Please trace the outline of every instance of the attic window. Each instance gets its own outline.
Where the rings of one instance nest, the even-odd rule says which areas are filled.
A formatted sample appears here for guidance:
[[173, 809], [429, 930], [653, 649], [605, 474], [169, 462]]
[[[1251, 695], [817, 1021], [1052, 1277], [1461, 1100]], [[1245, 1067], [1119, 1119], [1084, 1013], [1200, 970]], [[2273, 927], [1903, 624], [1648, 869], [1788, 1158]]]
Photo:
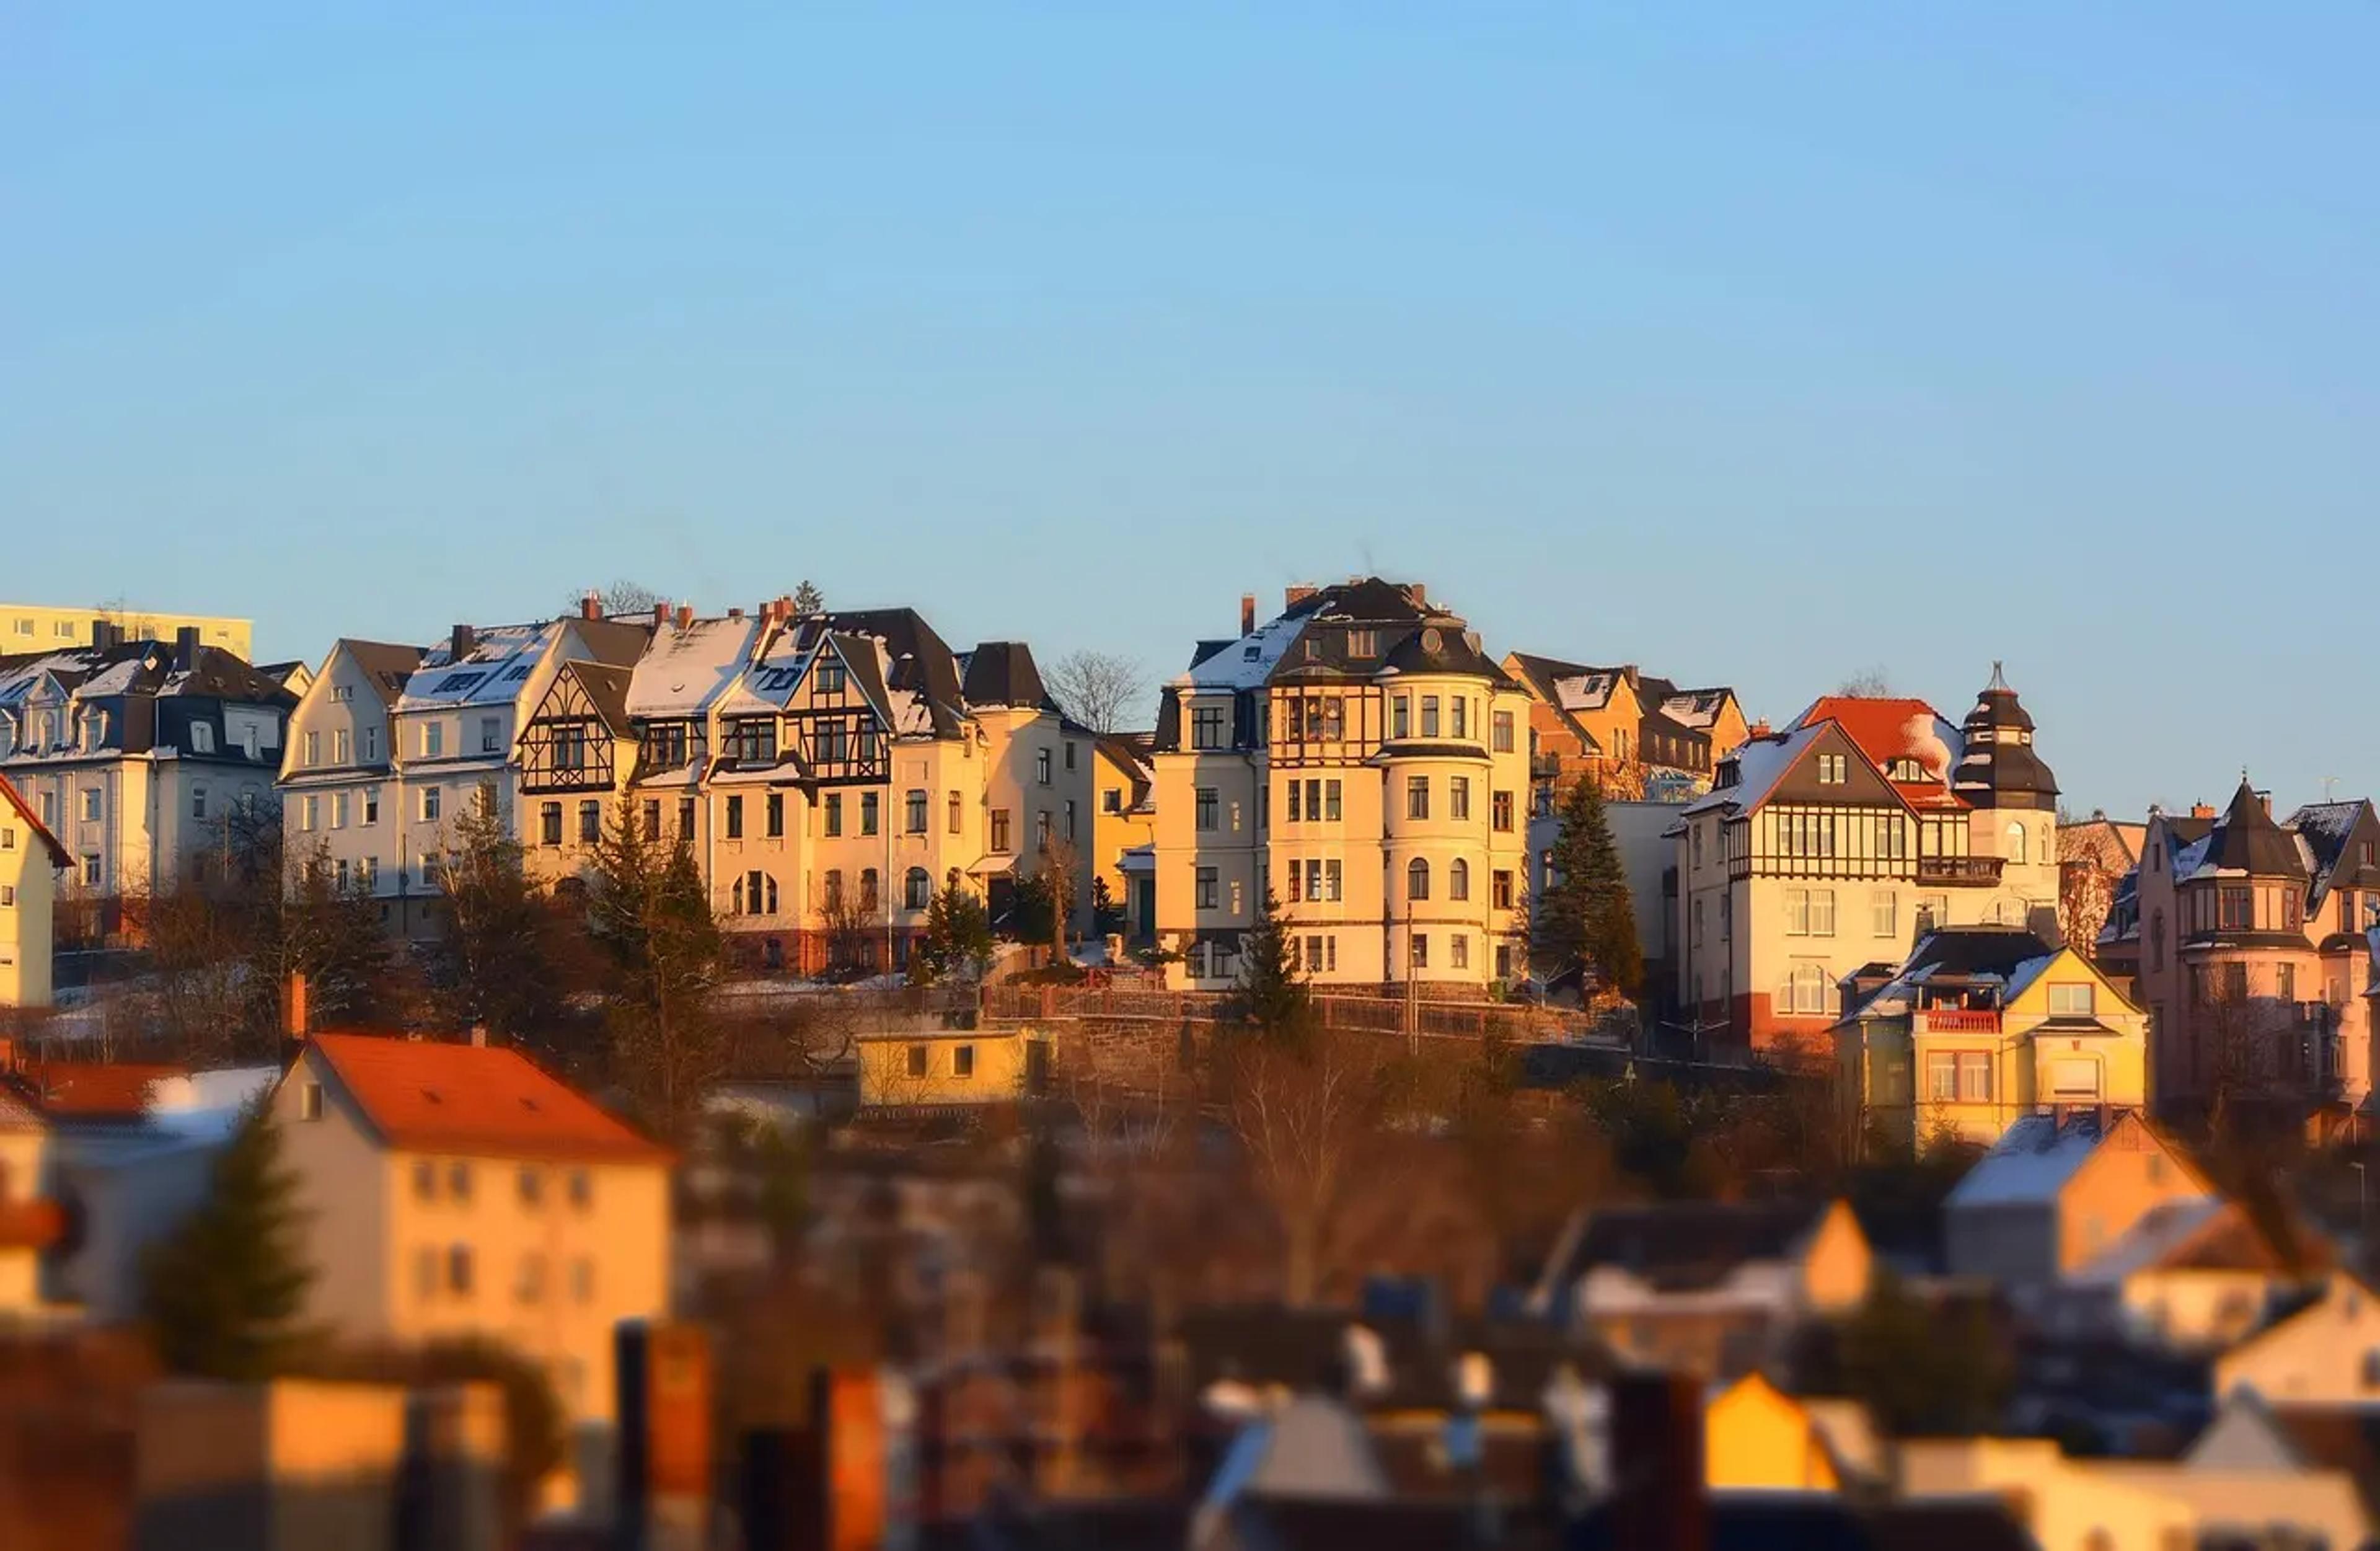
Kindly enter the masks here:
[[1257, 661], [1261, 654], [1261, 645], [1252, 645], [1244, 648], [1243, 653], [1244, 661], [1250, 662]]
[[303, 1083], [299, 1091], [299, 1118], [304, 1121], [319, 1121], [322, 1117], [322, 1089], [319, 1082], [309, 1081]]
[[528, 663], [523, 663], [516, 666], [504, 675], [504, 682], [516, 681], [526, 679], [530, 674], [533, 665]]
[[1922, 763], [1913, 758], [1903, 757], [1893, 760], [1888, 769], [1888, 778], [1896, 782], [1908, 783], [1922, 782], [1927, 779], [1926, 772]]
[[487, 676], [482, 672], [449, 673], [433, 686], [431, 692], [440, 694], [467, 692], [481, 682]]
[[1370, 658], [1378, 653], [1377, 633], [1370, 629], [1350, 629], [1347, 639], [1347, 650], [1352, 658]]

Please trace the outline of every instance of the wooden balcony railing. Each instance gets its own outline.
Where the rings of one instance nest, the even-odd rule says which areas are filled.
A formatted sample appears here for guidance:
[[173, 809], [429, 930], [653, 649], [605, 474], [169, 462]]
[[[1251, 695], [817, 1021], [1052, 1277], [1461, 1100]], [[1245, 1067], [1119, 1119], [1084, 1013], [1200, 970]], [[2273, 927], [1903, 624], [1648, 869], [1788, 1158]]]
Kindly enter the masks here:
[[1921, 885], [1957, 886], [1995, 886], [1999, 883], [2005, 864], [2004, 859], [1994, 857], [1922, 857], [1916, 862], [1915, 881]]
[[1998, 1009], [1944, 1008], [1920, 1009], [1920, 1032], [1934, 1033], [1997, 1033], [2001, 1030], [2002, 1015]]

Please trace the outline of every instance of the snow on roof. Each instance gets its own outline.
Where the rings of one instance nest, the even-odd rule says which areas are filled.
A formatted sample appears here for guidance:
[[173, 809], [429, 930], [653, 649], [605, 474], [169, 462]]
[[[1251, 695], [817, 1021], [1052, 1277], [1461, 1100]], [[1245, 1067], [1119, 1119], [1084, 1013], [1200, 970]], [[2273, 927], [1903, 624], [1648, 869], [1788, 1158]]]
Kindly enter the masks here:
[[230, 1136], [249, 1105], [274, 1086], [281, 1075], [278, 1067], [265, 1066], [229, 1069], [161, 1077], [151, 1084], [146, 1116], [151, 1125], [184, 1137], [219, 1139]]
[[2053, 954], [2026, 959], [2010, 971], [2003, 995], [2004, 1001], [2012, 1001], [2021, 995], [2056, 961], [2058, 955]]
[[1558, 678], [1554, 684], [1558, 704], [1565, 711], [1589, 711], [1602, 709], [1609, 702], [1619, 677], [1614, 671], [1596, 670], [1584, 674]]
[[627, 701], [628, 714], [633, 717], [680, 718], [698, 716], [728, 693], [742, 677], [761, 627], [757, 617], [697, 619], [682, 630], [674, 621], [657, 628], [651, 644], [632, 671]]
[[1202, 660], [1172, 682], [1179, 688], [1241, 690], [1257, 689], [1268, 681], [1275, 666], [1303, 633], [1308, 616], [1279, 616]]
[[1696, 730], [1706, 730], [1715, 724], [1718, 712], [1723, 708], [1730, 691], [1722, 689], [1679, 691], [1661, 702], [1661, 712], [1684, 726]]
[[458, 661], [453, 655], [451, 641], [433, 647], [406, 684], [395, 709], [406, 711], [480, 703], [503, 703], [516, 699], [548, 645], [558, 637], [562, 626], [558, 623], [495, 627], [475, 633], [469, 651]]
[[1819, 723], [1802, 727], [1785, 734], [1747, 740], [1730, 758], [1740, 774], [1736, 785], [1717, 788], [1686, 806], [1683, 812], [1690, 814], [1718, 809], [1748, 812], [1762, 802], [1828, 725]]
[[[1951, 1192], [1946, 1204], [1950, 1208], [2051, 1204], [2094, 1154], [2106, 1134], [2095, 1110], [2064, 1115], [2038, 1114], [2019, 1117]], [[2107, 1122], [2107, 1132], [2125, 1122], [2119, 1115]]]
[[2174, 854], [2172, 867], [2173, 882], [2178, 885], [2187, 881], [2196, 874], [2204, 866], [2216, 835], [2213, 830]]
[[2077, 1270], [2070, 1279], [2081, 1286], [2107, 1286], [2118, 1284], [2137, 1272], [2154, 1267], [2185, 1244], [2229, 1206], [2220, 1196], [2204, 1196], [2163, 1203], [2148, 1212], [2102, 1252]]

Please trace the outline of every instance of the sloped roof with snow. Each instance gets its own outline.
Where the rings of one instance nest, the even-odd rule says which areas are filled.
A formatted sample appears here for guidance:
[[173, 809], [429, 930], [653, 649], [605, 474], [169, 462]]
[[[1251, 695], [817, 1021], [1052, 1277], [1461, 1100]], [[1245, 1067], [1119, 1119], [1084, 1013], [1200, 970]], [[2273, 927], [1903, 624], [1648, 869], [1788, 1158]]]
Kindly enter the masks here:
[[1927, 773], [1927, 779], [1892, 783], [1913, 807], [1965, 807], [1950, 789], [1951, 776], [1965, 754], [1964, 733], [1922, 699], [1832, 695], [1817, 699], [1791, 726], [1795, 728], [1831, 719], [1840, 725], [1876, 767], [1889, 776], [1897, 761], [1912, 760]]
[[[2104, 1142], [2127, 1128], [2137, 1128], [2149, 1144], [2165, 1150], [2190, 1178], [2197, 1178], [2195, 1167], [2166, 1145], [2137, 1116], [2126, 1111], [2111, 1113], [2104, 1121], [2095, 1108], [2020, 1117], [1954, 1189], [1945, 1203], [1948, 1209], [2052, 1204]], [[2200, 1179], [2202, 1193], [2212, 1193]]]
[[701, 716], [735, 686], [760, 635], [762, 623], [755, 617], [695, 619], [682, 629], [673, 621], [656, 629], [649, 647], [631, 671], [625, 708], [630, 717], [672, 720]]
[[498, 704], [515, 701], [546, 651], [559, 639], [563, 625], [558, 622], [495, 627], [474, 632], [468, 650], [458, 659], [454, 655], [452, 641], [443, 641], [426, 652], [420, 666], [407, 680], [395, 708], [400, 712], [478, 704]]
[[1723, 770], [1732, 765], [1739, 777], [1733, 785], [1718, 788], [1685, 806], [1682, 812], [1689, 815], [1720, 809], [1747, 813], [1760, 805], [1823, 733], [1826, 722], [1803, 725], [1784, 733], [1747, 739], [1721, 764]]
[[1918, 942], [1892, 979], [1873, 992], [1848, 1014], [1843, 1021], [1900, 1015], [1914, 1007], [1918, 991], [1929, 987], [1979, 988], [1994, 992], [2002, 1005], [2017, 996], [2056, 960], [2057, 951], [2028, 929], [2002, 926], [1949, 927], [1929, 933]]

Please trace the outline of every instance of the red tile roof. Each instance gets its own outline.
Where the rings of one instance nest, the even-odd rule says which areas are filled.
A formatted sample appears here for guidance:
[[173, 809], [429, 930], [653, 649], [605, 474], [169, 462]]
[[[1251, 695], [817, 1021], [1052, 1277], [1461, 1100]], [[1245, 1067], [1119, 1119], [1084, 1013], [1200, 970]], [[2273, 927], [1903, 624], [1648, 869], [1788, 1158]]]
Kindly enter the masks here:
[[1949, 790], [1948, 778], [1959, 756], [1961, 732], [1922, 699], [1830, 695], [1816, 700], [1793, 725], [1802, 727], [1830, 719], [1838, 723], [1879, 771], [1888, 770], [1894, 759], [1915, 758], [1939, 779], [1892, 783], [1904, 798], [1916, 807], [1965, 807]]
[[70, 865], [71, 858], [66, 848], [42, 823], [22, 795], [4, 776], [0, 774], [0, 804], [14, 809], [30, 827], [33, 837], [50, 851], [54, 867], [65, 868]]
[[385, 1144], [404, 1150], [489, 1156], [665, 1164], [674, 1155], [511, 1049], [365, 1034], [314, 1035], [310, 1045]]
[[17, 1075], [20, 1091], [34, 1106], [55, 1121], [139, 1121], [147, 1114], [152, 1084], [161, 1080], [188, 1076], [188, 1069], [179, 1065], [103, 1062], [53, 1062], [27, 1063]]

